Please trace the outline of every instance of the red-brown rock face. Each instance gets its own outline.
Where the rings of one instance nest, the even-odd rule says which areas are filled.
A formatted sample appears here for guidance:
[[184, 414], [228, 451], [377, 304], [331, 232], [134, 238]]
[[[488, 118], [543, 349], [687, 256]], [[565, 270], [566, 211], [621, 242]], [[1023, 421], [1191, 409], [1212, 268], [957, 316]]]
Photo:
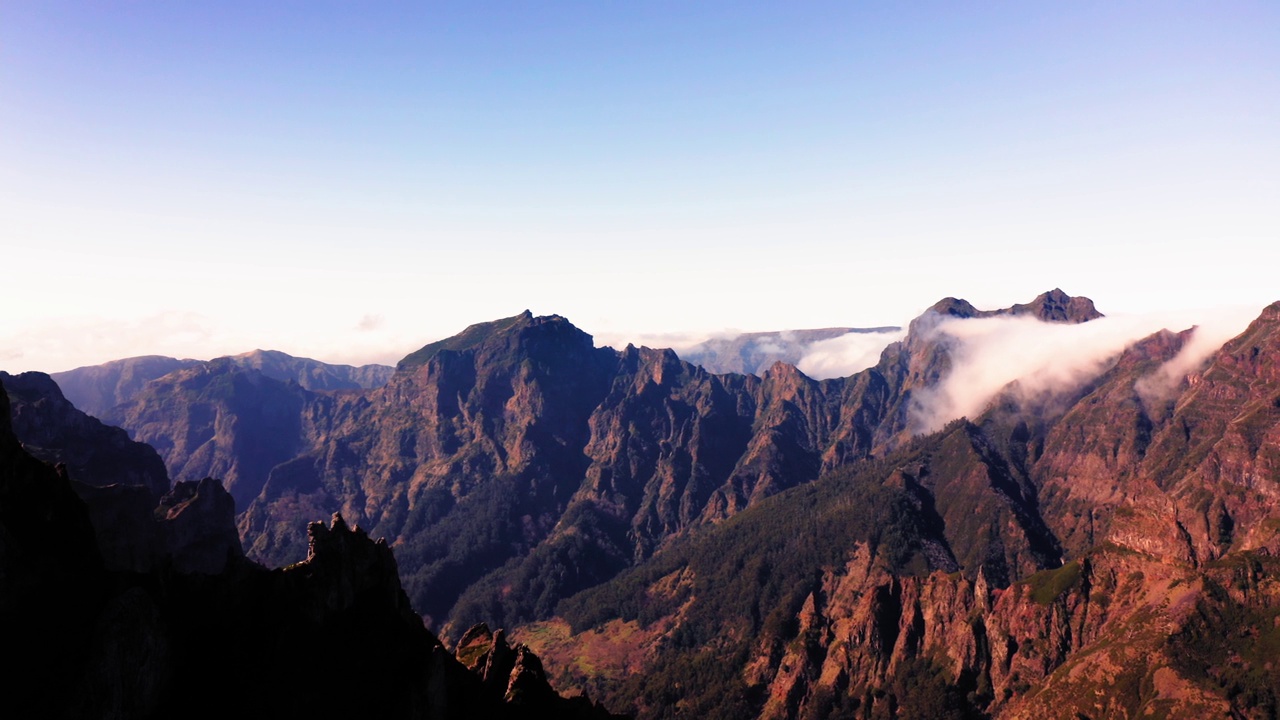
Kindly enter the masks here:
[[[839, 467], [890, 451], [910, 439], [913, 395], [936, 384], [950, 369], [949, 348], [926, 331], [939, 318], [1011, 313], [1075, 323], [1097, 317], [1091, 303], [1054, 291], [1024, 306], [984, 313], [957, 299], [945, 300], [916, 322], [907, 340], [889, 347], [878, 366], [849, 378], [815, 382], [786, 365], [776, 365], [761, 376], [712, 375], [663, 350], [594, 348], [590, 337], [559, 317], [535, 318], [529, 313], [477, 326], [407, 356], [387, 386], [366, 392], [312, 393], [228, 362], [204, 364], [155, 380], [138, 396], [115, 410], [119, 422], [158, 447], [178, 477], [221, 476], [242, 510], [239, 526], [249, 555], [274, 565], [296, 561], [306, 552], [299, 521], [338, 512], [388, 538], [403, 558], [408, 590], [428, 616], [441, 621], [464, 591], [473, 610], [481, 604], [512, 616], [476, 612], [457, 619], [463, 628], [480, 619], [513, 620], [540, 614], [566, 593], [599, 582], [694, 528], [721, 521], [766, 498]], [[543, 592], [542, 608], [513, 608], [475, 584], [503, 565], [508, 582], [526, 583], [569, 561], [577, 568]], [[1016, 510], [1012, 523], [1026, 525], [1026, 512]], [[1025, 506], [1025, 488], [1011, 494]], [[1018, 541], [1003, 555], [1019, 556]], [[1031, 561], [1010, 560], [1021, 569]]]

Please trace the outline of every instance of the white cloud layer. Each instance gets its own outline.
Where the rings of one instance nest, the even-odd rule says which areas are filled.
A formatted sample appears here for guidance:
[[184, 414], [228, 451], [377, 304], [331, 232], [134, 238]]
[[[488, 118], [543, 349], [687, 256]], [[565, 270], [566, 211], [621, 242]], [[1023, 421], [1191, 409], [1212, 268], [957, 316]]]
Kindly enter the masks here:
[[959, 417], [972, 417], [982, 412], [1000, 390], [1017, 380], [1017, 392], [1030, 396], [1077, 387], [1104, 372], [1127, 346], [1162, 329], [1179, 331], [1195, 326], [1193, 337], [1179, 354], [1151, 376], [1140, 381], [1139, 391], [1148, 395], [1169, 391], [1188, 373], [1199, 369], [1206, 359], [1226, 341], [1242, 332], [1259, 313], [1259, 308], [1236, 308], [1211, 311], [1112, 316], [1076, 325], [1047, 323], [1029, 318], [1007, 317], [945, 320], [932, 329], [949, 344], [954, 368], [933, 390], [917, 393], [912, 411], [912, 425], [918, 432], [930, 432]]
[[904, 330], [881, 333], [849, 333], [845, 335], [812, 343], [806, 349], [802, 358], [797, 364], [798, 369], [810, 377], [820, 380], [851, 375], [871, 367], [877, 363], [883, 350], [891, 343], [904, 338]]

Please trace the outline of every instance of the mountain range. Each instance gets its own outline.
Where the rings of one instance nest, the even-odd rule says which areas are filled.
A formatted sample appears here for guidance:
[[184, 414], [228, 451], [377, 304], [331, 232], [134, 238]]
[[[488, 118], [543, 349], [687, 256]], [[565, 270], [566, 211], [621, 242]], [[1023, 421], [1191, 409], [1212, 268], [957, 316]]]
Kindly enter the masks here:
[[[51, 374], [63, 393], [77, 408], [91, 415], [101, 416], [118, 404], [136, 395], [146, 383], [178, 370], [202, 366], [205, 361], [152, 355], [128, 358]], [[219, 360], [258, 371], [267, 377], [283, 382], [293, 381], [305, 389], [316, 391], [375, 388], [387, 383], [395, 368], [374, 364], [359, 366], [329, 364], [307, 358], [294, 357], [278, 351], [255, 350]]]
[[751, 373], [711, 372], [668, 350], [600, 348], [563, 317], [522, 314], [476, 326], [407, 355], [382, 383], [369, 371], [352, 387], [302, 378], [283, 355], [266, 361], [137, 359], [55, 375], [73, 402], [152, 447], [178, 482], [217, 476], [234, 502], [242, 552], [266, 566], [285, 567], [314, 555], [306, 523], [338, 513], [394, 551], [408, 604], [435, 630], [468, 646], [493, 645], [497, 626], [545, 657], [556, 687], [583, 690], [639, 717], [1206, 717], [1275, 717], [1280, 669], [1271, 659], [1280, 649], [1280, 476], [1280, 303], [1201, 365], [1152, 386], [1188, 343], [1192, 331], [1164, 331], [1134, 342], [1088, 377], [1035, 392], [1010, 384], [978, 413], [934, 429], [921, 423], [918, 410], [960, 362], [950, 324], [1004, 318], [1072, 325], [1101, 319], [1092, 301], [1053, 290], [1028, 303], [988, 312], [948, 297], [917, 318], [874, 366], [846, 377], [815, 381], [783, 361]]

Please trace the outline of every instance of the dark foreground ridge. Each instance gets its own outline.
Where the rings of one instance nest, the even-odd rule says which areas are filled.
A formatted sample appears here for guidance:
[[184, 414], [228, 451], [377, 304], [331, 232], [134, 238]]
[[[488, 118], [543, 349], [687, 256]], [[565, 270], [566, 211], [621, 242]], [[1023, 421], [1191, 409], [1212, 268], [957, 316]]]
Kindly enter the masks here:
[[[522, 648], [506, 666], [512, 686], [499, 688], [455, 659], [414, 613], [400, 584], [396, 563], [388, 546], [334, 515], [331, 525], [311, 524], [307, 560], [275, 571], [243, 559], [234, 529], [232, 501], [216, 480], [177, 484], [154, 509], [146, 486], [111, 485], [87, 488], [94, 513], [74, 491], [66, 467], [46, 464], [27, 454], [11, 431], [9, 397], [0, 391], [0, 628], [9, 670], [0, 675], [0, 716], [7, 718], [86, 717], [109, 718], [267, 717], [434, 718], [607, 718], [612, 716], [584, 698], [562, 699], [548, 685], [537, 657]], [[125, 539], [105, 557], [95, 538], [116, 532]]]

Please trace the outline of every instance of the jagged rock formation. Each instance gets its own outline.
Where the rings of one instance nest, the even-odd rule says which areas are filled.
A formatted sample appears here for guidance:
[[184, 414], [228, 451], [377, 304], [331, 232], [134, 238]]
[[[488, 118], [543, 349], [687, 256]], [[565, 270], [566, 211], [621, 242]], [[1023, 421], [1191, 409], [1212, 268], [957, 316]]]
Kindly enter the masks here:
[[[1209, 365], [1155, 394], [1145, 382], [1178, 353], [1188, 335], [1161, 332], [1133, 346], [1101, 377], [1061, 395], [1030, 402], [1011, 392], [973, 421], [961, 420], [886, 455], [761, 502], [720, 527], [664, 549], [647, 562], [558, 606], [571, 628], [549, 656], [565, 673], [560, 682], [613, 688], [606, 701], [653, 718], [676, 703], [701, 713], [778, 718], [835, 717], [1270, 717], [1280, 710], [1280, 665], [1273, 660], [1280, 629], [1280, 480], [1274, 460], [1280, 449], [1280, 309], [1278, 302], [1213, 357]], [[638, 681], [604, 683], [571, 667], [608, 667], [600, 658], [636, 655], [625, 639], [610, 645], [607, 636], [646, 639]], [[547, 634], [556, 621], [521, 630], [531, 641]]]
[[[113, 410], [112, 419], [158, 448], [176, 478], [222, 477], [241, 508], [240, 529], [249, 555], [275, 565], [297, 561], [306, 550], [298, 519], [338, 511], [392, 540], [406, 567], [406, 585], [415, 603], [436, 623], [452, 618], [451, 633], [487, 618], [507, 623], [546, 616], [559, 598], [584, 589], [647, 557], [669, 539], [731, 516], [763, 499], [852, 462], [887, 453], [918, 432], [911, 415], [915, 393], [935, 385], [949, 370], [949, 347], [930, 332], [939, 318], [1015, 313], [1051, 321], [1080, 322], [1099, 316], [1091, 302], [1053, 291], [1025, 305], [984, 313], [959, 300], [944, 300], [915, 322], [908, 338], [887, 348], [878, 366], [848, 378], [816, 381], [781, 363], [758, 376], [714, 375], [666, 351], [629, 347], [621, 351], [594, 347], [590, 337], [561, 318], [523, 315], [479, 325], [408, 355], [386, 387], [361, 393], [315, 394], [225, 361], [179, 371], [150, 384], [137, 397]], [[499, 593], [511, 583], [528, 592]]]
[[[219, 516], [228, 524], [234, 511], [217, 481], [178, 484], [157, 510], [161, 531], [180, 560], [162, 570], [112, 572], [103, 568], [85, 505], [73, 492], [64, 466], [53, 467], [26, 454], [10, 430], [8, 397], [0, 392], [0, 631], [10, 663], [0, 678], [0, 713], [7, 717], [223, 717], [246, 714], [280, 717], [473, 718], [612, 717], [586, 700], [564, 701], [547, 686], [539, 661], [526, 650], [513, 671], [513, 697], [487, 691], [483, 680], [463, 667], [423, 625], [400, 586], [395, 559], [383, 540], [376, 542], [335, 515], [331, 525], [311, 524], [308, 559], [283, 570], [268, 570], [228, 553], [221, 567], [183, 567], [182, 557], [207, 558], [207, 532], [191, 518]], [[113, 485], [91, 490], [109, 492], [130, 486]]]
[[159, 567], [172, 567], [181, 572], [218, 573], [230, 559], [244, 556], [235, 524], [234, 503], [218, 481], [180, 482], [171, 489], [163, 462], [151, 446], [130, 440], [122, 429], [109, 426], [71, 406], [48, 375], [31, 372], [16, 376], [0, 373], [10, 405], [11, 428], [25, 450], [40, 459], [63, 467], [73, 491], [84, 502], [107, 570], [146, 572]]
[[559, 698], [551, 691], [541, 660], [525, 645], [517, 643], [513, 648], [507, 641], [503, 630], [491, 631], [487, 624], [481, 623], [468, 630], [457, 643], [454, 656], [469, 670], [476, 674], [491, 693], [502, 696], [506, 702], [517, 707], [549, 707], [555, 709], [555, 717], [566, 718], [604, 717], [605, 710], [581, 695], [566, 699]]
[[[761, 689], [760, 718], [886, 716], [1051, 718], [1136, 717], [1159, 712], [1166, 717], [1199, 718], [1274, 712], [1276, 671], [1262, 666], [1267, 650], [1252, 645], [1226, 618], [1245, 622], [1249, 632], [1268, 632], [1280, 607], [1279, 565], [1269, 556], [1244, 556], [1240, 566], [1199, 571], [1107, 549], [1001, 590], [956, 576], [899, 577], [876, 567], [864, 547], [858, 547], [845, 567], [828, 572], [796, 613], [796, 638], [769, 638], [758, 645], [756, 660], [743, 674], [744, 681]], [[1234, 687], [1226, 680], [1248, 663], [1259, 663], [1252, 679]], [[1223, 657], [1230, 646], [1241, 655], [1236, 668]], [[1232, 587], [1252, 586], [1249, 598]], [[1212, 633], [1223, 642], [1205, 642], [1204, 633]]]
[[796, 366], [812, 344], [850, 334], [894, 334], [901, 329], [892, 325], [872, 328], [848, 328], [844, 327], [748, 333], [712, 338], [677, 353], [681, 359], [715, 374], [749, 374], [760, 375], [778, 362]]
[[207, 478], [198, 482], [180, 481], [156, 504], [144, 487], [134, 485], [116, 484], [100, 487], [88, 486], [71, 478], [71, 487], [85, 505], [105, 567], [110, 570], [143, 573], [165, 568], [187, 573], [215, 574], [244, 556], [235, 521], [234, 502], [216, 479]]
[[206, 478], [197, 482], [179, 481], [161, 500], [153, 515], [158, 527], [159, 546], [164, 557], [178, 572], [213, 574], [221, 572], [227, 565], [243, 557], [241, 542], [235, 527], [235, 502], [217, 479]]

